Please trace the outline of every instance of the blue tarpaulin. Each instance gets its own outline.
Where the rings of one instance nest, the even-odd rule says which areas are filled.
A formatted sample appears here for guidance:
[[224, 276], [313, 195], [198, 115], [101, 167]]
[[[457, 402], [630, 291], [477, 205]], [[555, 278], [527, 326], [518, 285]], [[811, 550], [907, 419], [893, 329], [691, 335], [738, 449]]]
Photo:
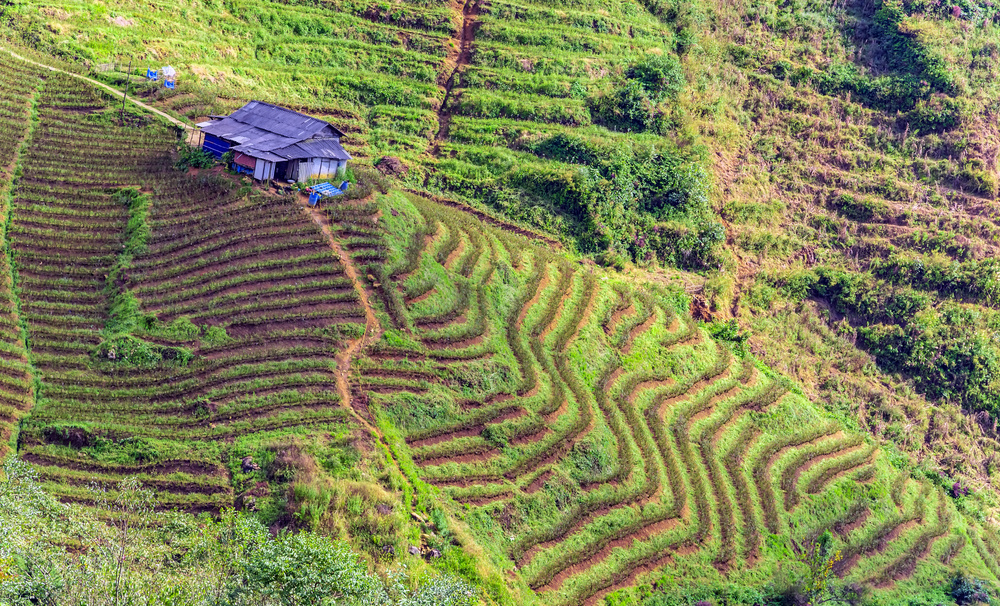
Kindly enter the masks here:
[[314, 206], [320, 199], [342, 195], [347, 188], [348, 182], [341, 183], [341, 189], [327, 182], [315, 185], [306, 189], [310, 194], [309, 203]]

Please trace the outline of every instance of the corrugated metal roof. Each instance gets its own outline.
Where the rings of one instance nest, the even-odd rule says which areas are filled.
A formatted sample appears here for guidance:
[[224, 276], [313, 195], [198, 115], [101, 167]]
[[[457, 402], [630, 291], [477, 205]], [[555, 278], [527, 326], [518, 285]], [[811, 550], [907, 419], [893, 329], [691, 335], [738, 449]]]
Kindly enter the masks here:
[[281, 135], [299, 140], [305, 139], [315, 136], [328, 127], [333, 130], [336, 136], [342, 136], [341, 132], [324, 121], [284, 108], [260, 101], [251, 101], [228, 117], [232, 119]]
[[218, 137], [235, 141], [234, 137], [252, 128], [251, 126], [231, 119], [227, 117], [221, 120], [215, 121], [202, 128], [203, 132], [214, 135]]
[[342, 147], [337, 140], [326, 135], [343, 136], [340, 131], [323, 121], [283, 108], [254, 100], [229, 116], [217, 121], [199, 124], [204, 132], [234, 143], [232, 150], [268, 161], [277, 162], [293, 159], [320, 158], [343, 160], [353, 159]]
[[352, 159], [349, 153], [345, 151], [341, 145], [334, 139], [309, 139], [311, 140], [302, 141], [283, 149], [274, 150], [276, 154], [282, 155], [291, 158], [321, 158], [343, 160], [348, 160]]
[[257, 149], [249, 145], [243, 145], [231, 148], [233, 151], [245, 154], [263, 160], [273, 162], [282, 162], [288, 160], [289, 158], [279, 155], [277, 155], [269, 151]]
[[253, 132], [247, 132], [241, 133], [240, 139], [236, 140], [239, 144], [248, 146], [263, 151], [271, 151], [283, 148], [296, 143], [296, 139], [290, 137], [286, 137], [254, 128]]

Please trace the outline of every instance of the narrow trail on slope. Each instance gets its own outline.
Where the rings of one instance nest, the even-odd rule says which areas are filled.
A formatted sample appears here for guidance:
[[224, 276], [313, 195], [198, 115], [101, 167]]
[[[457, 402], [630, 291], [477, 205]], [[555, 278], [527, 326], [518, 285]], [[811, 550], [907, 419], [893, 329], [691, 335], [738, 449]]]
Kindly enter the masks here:
[[360, 338], [353, 341], [336, 357], [337, 367], [335, 373], [336, 387], [344, 407], [373, 437], [385, 451], [402, 479], [414, 489], [410, 507], [416, 507], [418, 503], [418, 495], [413, 479], [408, 476], [401, 465], [390, 443], [374, 423], [355, 408], [349, 385], [349, 376], [351, 360], [367, 346], [377, 341], [382, 336], [383, 330], [353, 261], [334, 236], [330, 223], [319, 209], [302, 204], [303, 209], [320, 228], [330, 247], [344, 268], [345, 273], [352, 284], [364, 309], [366, 320], [364, 333]]
[[463, 20], [459, 50], [455, 66], [445, 85], [445, 94], [442, 102], [438, 110], [439, 129], [435, 136], [432, 155], [436, 157], [440, 155], [440, 143], [449, 137], [452, 118], [451, 104], [461, 96], [461, 90], [456, 90], [460, 74], [472, 63], [472, 48], [479, 23], [478, 19], [481, 12], [480, 0], [467, 0], [462, 8]]
[[[0, 50], [5, 52], [17, 59], [24, 62], [47, 70], [53, 72], [61, 73], [86, 82], [107, 91], [118, 98], [124, 97], [125, 93], [115, 88], [85, 76], [57, 68], [22, 56], [7, 48], [0, 46]], [[187, 130], [193, 130], [192, 126], [175, 118], [164, 112], [154, 108], [130, 96], [127, 100], [146, 111], [153, 113], [165, 119], [172, 124]]]
[[330, 224], [324, 215], [315, 207], [303, 206], [304, 210], [319, 227], [326, 238], [330, 247], [338, 258], [354, 288], [364, 309], [366, 320], [364, 334], [359, 338], [350, 342], [346, 348], [336, 357], [337, 367], [335, 373], [337, 389], [343, 403], [357, 420], [377, 438], [383, 439], [378, 429], [354, 407], [350, 391], [348, 379], [351, 361], [364, 347], [378, 340], [382, 333], [382, 328], [369, 299], [367, 290], [362, 282], [352, 259], [334, 237]]

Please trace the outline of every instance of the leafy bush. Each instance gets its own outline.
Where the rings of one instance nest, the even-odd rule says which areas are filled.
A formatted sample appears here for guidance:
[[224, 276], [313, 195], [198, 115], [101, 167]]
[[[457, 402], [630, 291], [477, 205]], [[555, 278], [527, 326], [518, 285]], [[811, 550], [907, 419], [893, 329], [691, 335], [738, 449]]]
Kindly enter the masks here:
[[905, 11], [901, 0], [884, 0], [875, 14], [874, 25], [886, 60], [891, 68], [899, 72], [926, 81], [933, 90], [948, 94], [953, 94], [957, 91], [947, 66], [942, 58], [934, 54], [921, 43], [918, 36], [908, 29]]
[[825, 70], [811, 75], [810, 80], [815, 88], [821, 93], [832, 95], [850, 93], [854, 99], [868, 106], [892, 112], [899, 111], [907, 111], [915, 107], [918, 101], [929, 96], [932, 90], [928, 83], [914, 76], [897, 74], [874, 77], [864, 74], [853, 64], [833, 64]]
[[[800, 71], [788, 77], [796, 83], [808, 79], [819, 92], [826, 94], [850, 93], [854, 99], [872, 107], [891, 112], [914, 110], [922, 100], [927, 100], [932, 94], [955, 95], [958, 90], [944, 60], [921, 42], [920, 37], [910, 30], [903, 4], [900, 0], [884, 0], [874, 15], [873, 30], [890, 73], [878, 76], [862, 73], [855, 64], [835, 63], [819, 72]], [[949, 128], [957, 122], [960, 112], [956, 104], [937, 101], [906, 117], [911, 118], [925, 128]], [[772, 73], [788, 75], [788, 66], [774, 66]]]
[[627, 70], [625, 80], [617, 84], [611, 93], [602, 95], [590, 101], [593, 121], [612, 129], [626, 132], [663, 131], [671, 125], [669, 117], [670, 108], [661, 104], [675, 99], [686, 83], [685, 76], [678, 60], [673, 56], [652, 54]]
[[525, 144], [526, 148], [540, 156], [584, 165], [575, 170], [562, 167], [529, 165], [518, 167], [507, 176], [506, 181], [522, 190], [525, 195], [539, 199], [573, 222], [568, 228], [584, 252], [598, 254], [605, 265], [622, 267], [626, 258], [644, 264], [654, 260], [681, 267], [696, 269], [712, 266], [725, 233], [708, 203], [708, 175], [698, 159], [666, 145], [599, 147], [577, 135], [559, 134]]
[[940, 309], [919, 314], [903, 326], [876, 324], [858, 329], [860, 344], [871, 352], [882, 366], [890, 371], [902, 371], [912, 375], [918, 388], [930, 397], [954, 400], [977, 410], [986, 410], [994, 414], [1000, 413], [1000, 391], [996, 385], [1000, 375], [1000, 353], [991, 335], [977, 327], [978, 321], [973, 311], [949, 303]]
[[915, 108], [903, 115], [903, 120], [913, 133], [941, 133], [954, 128], [960, 124], [964, 113], [964, 105], [960, 101], [941, 95], [933, 95], [930, 99], [918, 101]]
[[559, 133], [551, 137], [546, 138], [528, 147], [532, 152], [542, 157], [575, 164], [591, 164], [598, 161], [598, 153], [583, 138], [577, 135], [568, 133]]
[[[905, 373], [911, 377], [917, 389], [931, 398], [956, 401], [971, 409], [1000, 414], [1000, 347], [993, 335], [994, 316], [958, 303], [948, 302], [934, 306], [930, 295], [919, 290], [897, 286], [908, 281], [919, 281], [925, 276], [941, 280], [941, 285], [953, 290], [963, 278], [962, 265], [956, 264], [941, 269], [944, 275], [934, 278], [937, 270], [926, 271], [918, 261], [920, 267], [916, 275], [913, 267], [902, 263], [886, 265], [875, 270], [891, 276], [891, 282], [879, 280], [870, 274], [858, 274], [825, 268], [783, 276], [770, 281], [787, 295], [798, 299], [811, 295], [828, 299], [836, 310], [864, 324], [857, 329], [859, 345], [869, 351], [884, 371]], [[992, 261], [972, 264], [978, 274], [981, 266], [992, 267]], [[994, 271], [983, 272], [983, 278], [995, 283]]]
[[863, 222], [882, 221], [888, 218], [890, 211], [889, 207], [885, 202], [865, 197], [860, 200], [849, 194], [842, 194], [835, 199], [834, 204], [835, 208], [843, 215], [854, 220]]
[[385, 594], [377, 578], [369, 573], [365, 564], [343, 544], [334, 544], [329, 539], [310, 533], [282, 534], [275, 540], [265, 542], [254, 550], [243, 567], [241, 582], [233, 587], [237, 597], [241, 593], [268, 596], [270, 602], [283, 606], [320, 605], [342, 600], [360, 604], [380, 604], [385, 602]]
[[206, 169], [214, 166], [216, 162], [214, 155], [200, 148], [191, 146], [186, 144], [181, 144], [178, 148], [178, 159], [174, 166], [179, 170], [184, 171], [190, 168]]
[[28, 465], [12, 457], [4, 464], [0, 479], [0, 603], [14, 606], [74, 604], [83, 603], [93, 606], [148, 604], [243, 606], [292, 606], [347, 604], [381, 606], [472, 606], [479, 603], [480, 590], [453, 576], [427, 573], [418, 579], [406, 573], [405, 568], [387, 571], [388, 582], [373, 573], [363, 559], [342, 542], [309, 532], [272, 536], [267, 527], [247, 514], [224, 509], [218, 518], [157, 511], [153, 495], [133, 478], [126, 478], [113, 487], [93, 486], [82, 493], [112, 514], [108, 524], [97, 517], [97, 510], [61, 503], [41, 489], [37, 473]]
[[654, 102], [649, 96], [643, 84], [634, 80], [628, 80], [609, 93], [597, 98], [591, 103], [591, 111], [594, 117], [594, 122], [604, 125], [613, 130], [628, 132], [643, 132], [655, 126], [659, 115]]
[[644, 60], [630, 68], [627, 73], [628, 78], [639, 83], [652, 101], [657, 103], [667, 99], [675, 99], [681, 91], [686, 83], [684, 72], [679, 61], [671, 55], [651, 54]]
[[188, 364], [193, 357], [193, 353], [189, 349], [153, 344], [128, 334], [123, 334], [103, 341], [93, 352], [92, 356], [95, 361], [120, 366], [130, 366], [144, 368], [152, 368], [165, 363], [177, 364], [183, 366]]
[[972, 162], [967, 162], [962, 167], [957, 176], [958, 180], [964, 188], [978, 194], [993, 198], [1000, 194], [1000, 183], [994, 173], [979, 166]]
[[979, 603], [990, 603], [990, 597], [986, 582], [982, 580], [971, 578], [960, 572], [953, 578], [952, 583], [951, 594], [958, 605], [963, 605]]
[[129, 188], [116, 191], [112, 199], [129, 209], [129, 218], [126, 226], [124, 247], [119, 256], [132, 256], [146, 252], [151, 233], [151, 229], [148, 220], [149, 215], [152, 205], [152, 201], [149, 195], [141, 194], [137, 189]]
[[732, 344], [736, 354], [745, 357], [749, 352], [748, 347], [749, 333], [741, 331], [739, 325], [735, 319], [724, 322], [713, 322], [706, 327], [710, 335], [717, 340]]

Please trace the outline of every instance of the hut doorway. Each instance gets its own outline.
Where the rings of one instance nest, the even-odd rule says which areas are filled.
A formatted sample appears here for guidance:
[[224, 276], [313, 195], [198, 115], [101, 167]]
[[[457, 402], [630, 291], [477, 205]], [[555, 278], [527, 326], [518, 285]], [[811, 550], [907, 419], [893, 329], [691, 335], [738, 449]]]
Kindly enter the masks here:
[[277, 181], [283, 181], [288, 180], [287, 174], [289, 162], [287, 160], [282, 162], [277, 162], [275, 169], [275, 175], [274, 179]]

